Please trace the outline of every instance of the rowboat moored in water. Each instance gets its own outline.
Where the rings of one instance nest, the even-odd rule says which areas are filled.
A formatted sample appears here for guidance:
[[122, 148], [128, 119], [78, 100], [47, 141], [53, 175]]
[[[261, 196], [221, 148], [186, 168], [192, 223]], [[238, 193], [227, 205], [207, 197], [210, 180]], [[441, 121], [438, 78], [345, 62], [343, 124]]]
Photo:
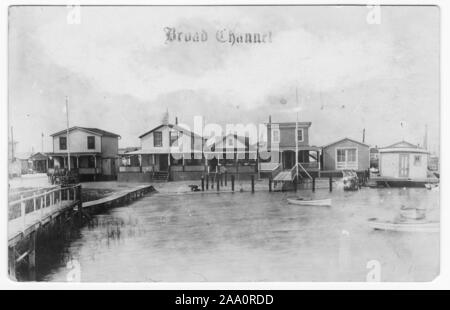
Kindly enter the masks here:
[[288, 198], [288, 203], [292, 204], [308, 206], [331, 206], [331, 199], [310, 200], [306, 200], [302, 198], [298, 198], [294, 199]]
[[427, 232], [434, 233], [440, 231], [439, 222], [435, 222], [422, 220], [406, 221], [389, 221], [381, 220], [376, 218], [372, 218], [368, 220], [369, 226], [376, 230], [382, 230], [404, 232]]

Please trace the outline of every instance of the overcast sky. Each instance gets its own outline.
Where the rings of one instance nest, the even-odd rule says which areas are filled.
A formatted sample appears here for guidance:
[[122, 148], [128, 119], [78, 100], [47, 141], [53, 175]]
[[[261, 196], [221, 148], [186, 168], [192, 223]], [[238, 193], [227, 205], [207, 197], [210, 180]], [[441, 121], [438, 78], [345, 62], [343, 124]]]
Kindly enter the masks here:
[[[50, 134], [65, 128], [64, 97], [69, 96], [71, 125], [102, 128], [121, 135], [120, 147], [140, 145], [138, 136], [159, 124], [164, 113], [168, 108], [171, 122], [177, 116], [181, 122], [191, 125], [194, 115], [203, 115], [207, 121], [221, 124], [230, 123], [266, 122], [271, 114], [273, 121], [296, 121], [296, 87], [299, 95], [299, 121], [311, 121], [310, 140], [312, 145], [324, 145], [344, 137], [362, 140], [362, 129], [366, 128], [366, 142], [371, 145], [385, 146], [404, 139], [413, 143], [422, 143], [426, 124], [429, 130], [429, 145], [434, 152], [439, 146], [439, 9], [435, 7], [381, 7], [381, 24], [369, 24], [367, 20], [368, 8], [364, 6], [352, 7], [81, 7], [81, 24], [67, 24], [68, 7], [10, 7], [9, 18], [9, 118], [20, 152], [41, 151], [41, 133], [45, 135], [44, 151], [52, 151]], [[264, 44], [223, 44], [214, 39], [216, 31], [224, 28], [237, 32], [272, 32], [272, 42]], [[207, 43], [165, 43], [164, 27], [173, 27], [182, 32], [206, 31], [209, 35]]]

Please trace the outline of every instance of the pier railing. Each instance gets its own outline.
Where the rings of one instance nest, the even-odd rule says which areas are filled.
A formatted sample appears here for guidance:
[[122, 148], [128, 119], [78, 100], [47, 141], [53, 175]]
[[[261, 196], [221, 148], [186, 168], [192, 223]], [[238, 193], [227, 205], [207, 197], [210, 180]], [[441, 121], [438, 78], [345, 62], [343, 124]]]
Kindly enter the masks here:
[[55, 188], [42, 192], [38, 191], [31, 194], [29, 193], [22, 193], [19, 199], [8, 202], [8, 220], [11, 221], [21, 218], [25, 221], [25, 217], [41, 211], [42, 215], [47, 208], [60, 204], [64, 201], [75, 201], [82, 198], [77, 196], [80, 194], [78, 188], [82, 185], [72, 185], [68, 186]]

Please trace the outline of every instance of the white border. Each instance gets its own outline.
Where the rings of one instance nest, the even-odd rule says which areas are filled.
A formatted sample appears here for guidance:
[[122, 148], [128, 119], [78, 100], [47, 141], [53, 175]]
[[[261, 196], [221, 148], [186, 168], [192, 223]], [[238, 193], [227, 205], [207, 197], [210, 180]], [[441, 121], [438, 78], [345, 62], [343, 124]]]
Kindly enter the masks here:
[[[441, 270], [440, 274], [434, 281], [417, 283], [398, 283], [394, 282], [384, 283], [346, 282], [234, 282], [180, 283], [39, 283], [35, 282], [21, 283], [10, 281], [7, 275], [7, 242], [6, 225], [0, 225], [0, 252], [0, 289], [450, 289], [450, 221], [448, 206], [450, 191], [442, 190], [448, 188], [448, 181], [447, 176], [449, 171], [446, 159], [449, 158], [449, 104], [449, 72], [449, 62], [450, 50], [449, 46], [450, 32], [449, 14], [450, 6], [449, 1], [403, 0], [363, 1], [351, 0], [344, 3], [347, 4], [365, 5], [370, 4], [401, 5], [438, 5], [441, 11], [441, 138]], [[70, 4], [103, 5], [111, 4], [118, 5], [124, 4], [125, 1], [111, 0], [102, 0], [90, 1], [80, 0], [70, 1], [2, 0], [0, 4], [1, 19], [0, 27], [2, 41], [1, 48], [1, 62], [0, 67], [4, 68], [1, 75], [1, 102], [0, 107], [1, 127], [0, 142], [2, 146], [1, 151], [0, 164], [2, 177], [0, 188], [1, 192], [2, 206], [7, 206], [7, 190], [8, 186], [7, 173], [8, 112], [7, 107], [8, 97], [7, 88], [7, 70], [8, 66], [7, 55], [8, 42], [7, 38], [8, 14], [8, 5], [66, 5]], [[333, 4], [333, 1], [319, 1], [315, 0], [301, 1], [248, 0], [244, 1], [203, 0], [190, 3], [193, 4], [223, 4], [227, 5], [238, 4], [308, 4], [319, 5]], [[126, 1], [126, 5], [164, 5], [187, 5], [181, 0], [165, 0], [145, 1], [134, 0]], [[6, 207], [0, 213], [0, 223], [6, 223]]]

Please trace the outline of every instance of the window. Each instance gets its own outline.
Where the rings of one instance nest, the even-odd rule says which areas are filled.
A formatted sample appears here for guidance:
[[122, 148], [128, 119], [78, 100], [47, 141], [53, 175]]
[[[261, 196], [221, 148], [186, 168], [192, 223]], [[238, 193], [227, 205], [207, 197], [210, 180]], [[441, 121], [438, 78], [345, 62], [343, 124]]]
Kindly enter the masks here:
[[356, 169], [358, 168], [357, 157], [357, 149], [355, 148], [340, 148], [336, 149], [336, 169]]
[[67, 150], [67, 137], [59, 137], [59, 149], [62, 150]]
[[272, 143], [279, 143], [280, 141], [280, 133], [279, 129], [273, 129], [272, 132]]
[[416, 166], [420, 166], [421, 164], [421, 156], [419, 155], [415, 155], [414, 158], [414, 165]]
[[303, 129], [298, 129], [297, 134], [298, 142], [303, 142]]
[[162, 132], [158, 131], [155, 131], [154, 134], [154, 147], [162, 147]]
[[170, 146], [178, 146], [178, 132], [174, 131], [172, 131], [168, 134], [170, 134]]
[[93, 136], [88, 136], [87, 139], [87, 147], [89, 150], [94, 149], [95, 149], [95, 137]]

